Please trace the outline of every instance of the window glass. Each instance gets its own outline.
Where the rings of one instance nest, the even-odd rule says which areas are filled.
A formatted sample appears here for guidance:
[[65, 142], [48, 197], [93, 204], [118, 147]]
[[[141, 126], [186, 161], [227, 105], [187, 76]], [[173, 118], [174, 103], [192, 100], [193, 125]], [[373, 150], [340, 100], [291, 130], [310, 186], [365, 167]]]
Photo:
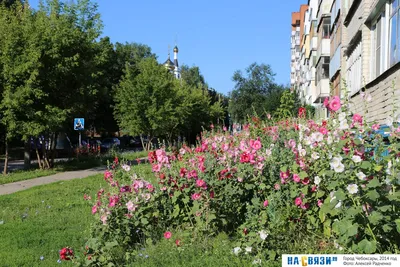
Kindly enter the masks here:
[[394, 9], [398, 7], [398, 0], [393, 0], [392, 5], [392, 11], [394, 11]]
[[393, 16], [390, 20], [390, 26], [391, 24], [390, 31], [391, 31], [390, 36], [390, 66], [393, 66], [396, 62], [397, 55], [396, 57], [397, 51], [397, 25], [397, 16]]
[[399, 62], [400, 60], [400, 48], [399, 50], [400, 42], [400, 8], [397, 14], [398, 15], [397, 24], [398, 22], [397, 27], [397, 60], [395, 61]]

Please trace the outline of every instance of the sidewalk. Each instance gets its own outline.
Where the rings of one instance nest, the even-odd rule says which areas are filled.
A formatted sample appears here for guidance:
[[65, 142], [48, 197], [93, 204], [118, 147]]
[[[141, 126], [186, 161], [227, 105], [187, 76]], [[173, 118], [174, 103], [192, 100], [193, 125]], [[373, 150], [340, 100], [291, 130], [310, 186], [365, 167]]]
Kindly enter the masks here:
[[97, 167], [85, 170], [65, 172], [59, 173], [53, 175], [41, 177], [23, 181], [0, 185], [0, 195], [5, 195], [24, 190], [35, 186], [53, 183], [59, 181], [76, 179], [77, 178], [81, 179], [90, 176], [97, 174], [104, 173], [106, 168], [104, 166], [100, 167]]

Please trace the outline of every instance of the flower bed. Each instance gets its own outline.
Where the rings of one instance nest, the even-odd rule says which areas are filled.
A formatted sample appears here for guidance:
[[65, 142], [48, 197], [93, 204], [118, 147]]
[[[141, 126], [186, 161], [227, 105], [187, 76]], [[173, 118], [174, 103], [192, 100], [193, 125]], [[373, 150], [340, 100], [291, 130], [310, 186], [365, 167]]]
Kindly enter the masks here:
[[163, 238], [171, 238], [177, 230], [190, 236], [189, 240], [224, 232], [233, 237], [238, 243], [232, 252], [238, 255], [245, 254], [254, 256], [255, 263], [265, 260], [274, 260], [283, 253], [294, 252], [294, 247], [310, 237], [320, 245], [309, 252], [372, 253], [399, 253], [400, 235], [400, 219], [399, 166], [400, 146], [396, 139], [400, 136], [400, 126], [390, 125], [390, 143], [384, 143], [382, 136], [377, 131], [378, 125], [367, 125], [359, 114], [351, 115], [341, 108], [340, 102], [336, 96], [325, 103], [332, 113], [331, 119], [319, 123], [302, 118], [276, 122], [272, 120], [262, 121], [255, 118], [239, 133], [232, 135], [226, 131], [204, 132], [198, 147], [184, 147], [172, 154], [161, 149], [148, 154], [158, 184], [152, 184], [135, 174], [128, 166], [115, 161], [112, 170], [105, 173], [105, 179], [109, 182], [110, 188], [100, 190], [92, 210], [98, 222], [93, 229], [93, 237], [88, 243], [88, 265], [109, 262], [119, 263], [134, 261], [137, 246]]

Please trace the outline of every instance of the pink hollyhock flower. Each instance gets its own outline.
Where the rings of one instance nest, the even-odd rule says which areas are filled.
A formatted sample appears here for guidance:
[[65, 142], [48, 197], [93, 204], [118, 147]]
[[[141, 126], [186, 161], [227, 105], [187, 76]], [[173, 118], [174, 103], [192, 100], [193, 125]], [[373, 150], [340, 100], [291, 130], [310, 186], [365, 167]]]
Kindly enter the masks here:
[[188, 176], [189, 180], [191, 178], [197, 178], [198, 176], [197, 171], [195, 170], [191, 170], [192, 171], [189, 171]]
[[199, 179], [196, 181], [196, 185], [199, 187], [204, 188], [202, 189], [207, 189], [207, 185], [205, 181], [201, 179]]
[[191, 196], [192, 200], [194, 200], [195, 201], [200, 199], [201, 198], [201, 194], [199, 193], [193, 193]]
[[95, 214], [97, 211], [97, 205], [94, 205], [92, 208], [92, 214]]
[[267, 207], [269, 204], [268, 200], [265, 200], [263, 204], [264, 207]]
[[313, 187], [312, 185], [311, 191], [314, 192], [317, 190], [317, 186], [315, 184]]
[[341, 108], [341, 105], [340, 100], [338, 96], [334, 96], [330, 102], [329, 104], [329, 108], [333, 111], [335, 112]]
[[213, 199], [215, 194], [214, 191], [211, 191], [210, 194], [210, 198]]
[[176, 246], [180, 247], [179, 246], [181, 245], [181, 241], [178, 239], [176, 239], [175, 242]]
[[181, 168], [180, 171], [180, 177], [184, 177], [186, 175], [187, 171], [185, 168]]
[[147, 184], [146, 188], [151, 192], [155, 191], [154, 190], [154, 188], [152, 184]]
[[325, 107], [328, 107], [329, 103], [329, 99], [327, 98], [325, 98], [323, 104]]
[[164, 233], [164, 238], [169, 239], [172, 237], [172, 233], [168, 231]]
[[319, 130], [319, 132], [323, 134], [324, 135], [325, 135], [329, 132], [328, 131], [325, 127], [320, 127]]
[[293, 174], [293, 178], [294, 182], [299, 183], [301, 180], [298, 174]]
[[318, 207], [321, 207], [323, 205], [323, 201], [319, 199], [317, 202]]
[[243, 178], [238, 177], [237, 180], [237, 181], [241, 183], [242, 181], [243, 183]]
[[379, 130], [380, 126], [379, 124], [373, 124], [372, 127], [372, 129], [376, 131]]
[[280, 185], [279, 184], [275, 184], [274, 187], [275, 190], [279, 190], [280, 189]]
[[161, 164], [154, 164], [152, 167], [152, 171], [155, 172], [160, 172], [161, 168]]
[[292, 139], [290, 139], [288, 143], [289, 145], [289, 147], [294, 148], [296, 145], [296, 141]]
[[353, 117], [353, 123], [359, 122], [357, 123], [362, 123], [363, 120], [361, 115], [357, 114], [354, 114]]
[[305, 204], [300, 205], [301, 208], [305, 210], [309, 208], [310, 204], [309, 203], [305, 203]]
[[112, 180], [112, 172], [111, 172], [107, 170], [107, 172], [106, 170], [104, 174], [104, 178], [107, 182], [111, 177]]
[[223, 145], [222, 143], [222, 149], [223, 151], [227, 151], [229, 148], [229, 144], [224, 143]]
[[109, 205], [107, 206], [112, 207], [113, 207], [118, 203], [119, 199], [120, 198], [116, 195], [115, 195], [109, 198]]
[[240, 161], [241, 163], [245, 163], [250, 162], [250, 157], [249, 153], [245, 152], [243, 152], [240, 157]]
[[106, 214], [103, 214], [100, 219], [104, 225], [107, 224], [107, 220], [108, 218]]
[[310, 181], [309, 178], [305, 178], [301, 181], [303, 185], [308, 185]]
[[131, 201], [130, 201], [127, 203], [126, 204], [128, 211], [135, 211], [138, 206], [136, 205]]
[[271, 114], [268, 113], [267, 116], [268, 119], [271, 119]]
[[285, 179], [287, 179], [288, 178], [290, 174], [289, 170], [288, 170], [285, 172], [280, 171], [280, 178]]
[[299, 197], [298, 196], [295, 200], [295, 205], [298, 206], [302, 205], [302, 199]]
[[250, 140], [250, 146], [255, 150], [259, 150], [262, 146], [260, 141], [258, 140]]

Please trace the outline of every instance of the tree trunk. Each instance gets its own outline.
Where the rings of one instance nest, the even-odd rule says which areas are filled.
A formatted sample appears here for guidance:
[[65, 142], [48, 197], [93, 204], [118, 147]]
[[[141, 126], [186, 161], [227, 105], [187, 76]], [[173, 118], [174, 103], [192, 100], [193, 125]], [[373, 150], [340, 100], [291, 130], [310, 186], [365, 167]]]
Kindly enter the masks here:
[[31, 165], [31, 159], [30, 150], [31, 150], [30, 146], [30, 142], [28, 141], [25, 142], [24, 153], [24, 169], [26, 170], [30, 169]]
[[50, 167], [47, 156], [46, 139], [46, 137], [45, 137], [42, 144], [42, 151], [43, 163], [43, 167], [46, 167], [48, 170]]
[[4, 167], [3, 174], [6, 175], [8, 171], [8, 147], [9, 149], [8, 145], [8, 141], [6, 138], [5, 143], [5, 158]]
[[40, 169], [43, 169], [43, 166], [41, 162], [41, 158], [38, 150], [37, 143], [37, 139], [34, 140], [35, 144], [35, 149], [38, 162], [38, 165]]
[[54, 161], [56, 153], [57, 142], [58, 138], [58, 134], [56, 131], [53, 135], [53, 137], [51, 149], [51, 160], [50, 165], [53, 169], [54, 165]]

